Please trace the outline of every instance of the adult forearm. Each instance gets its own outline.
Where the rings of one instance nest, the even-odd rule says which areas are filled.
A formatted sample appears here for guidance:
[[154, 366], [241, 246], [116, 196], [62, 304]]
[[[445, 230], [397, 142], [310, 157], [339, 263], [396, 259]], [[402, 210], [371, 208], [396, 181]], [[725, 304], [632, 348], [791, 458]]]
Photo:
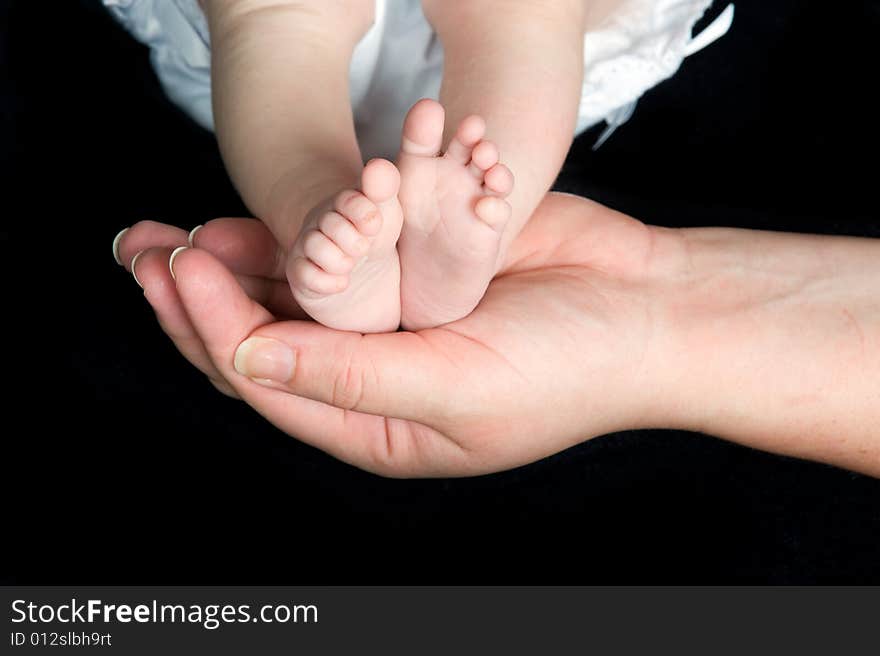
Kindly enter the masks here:
[[461, 119], [471, 114], [480, 114], [487, 120], [488, 137], [499, 145], [502, 160], [513, 172], [517, 184], [509, 199], [513, 210], [512, 219], [505, 233], [504, 246], [509, 245], [532, 214], [556, 178], [572, 141], [581, 91], [583, 71], [584, 2], [574, 2], [465, 2], [425, 1], [425, 11], [444, 47], [444, 76], [439, 99], [446, 109], [446, 140], [450, 137]]
[[821, 461], [880, 476], [880, 240], [719, 229], [681, 230], [671, 241], [677, 254], [668, 268], [664, 314], [672, 335], [657, 366], [665, 370], [670, 397], [664, 400], [674, 425], [723, 437], [755, 448]]
[[[217, 136], [230, 176], [252, 212], [265, 221], [285, 246], [296, 236], [303, 214], [326, 195], [356, 182], [362, 163], [355, 135], [348, 86], [348, 70], [352, 49], [370, 22], [359, 3], [348, 3], [348, 8], [334, 2], [231, 2], [227, 0], [209, 0], [205, 6], [211, 31], [213, 101]], [[347, 21], [339, 19], [347, 11]]]

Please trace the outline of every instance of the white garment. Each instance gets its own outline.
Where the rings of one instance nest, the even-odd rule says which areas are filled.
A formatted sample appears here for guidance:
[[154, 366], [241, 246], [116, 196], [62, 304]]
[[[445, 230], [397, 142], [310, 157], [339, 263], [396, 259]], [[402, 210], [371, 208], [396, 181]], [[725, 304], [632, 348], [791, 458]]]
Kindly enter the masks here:
[[[636, 103], [644, 92], [676, 73], [683, 59], [726, 33], [733, 20], [733, 4], [696, 38], [690, 32], [713, 0], [621, 0], [620, 6], [599, 25], [584, 34], [585, 72], [576, 135], [605, 119], [608, 124], [596, 147], [631, 116]], [[409, 107], [422, 97], [438, 98], [442, 74], [443, 48], [422, 12], [420, 0], [377, 0], [374, 24], [354, 49], [350, 71], [350, 91], [359, 142], [365, 158], [396, 156], [402, 122]], [[150, 47], [152, 63], [168, 96], [204, 128], [213, 129], [210, 92], [210, 40], [206, 20], [196, 0], [102, 0], [112, 13], [136, 38]]]

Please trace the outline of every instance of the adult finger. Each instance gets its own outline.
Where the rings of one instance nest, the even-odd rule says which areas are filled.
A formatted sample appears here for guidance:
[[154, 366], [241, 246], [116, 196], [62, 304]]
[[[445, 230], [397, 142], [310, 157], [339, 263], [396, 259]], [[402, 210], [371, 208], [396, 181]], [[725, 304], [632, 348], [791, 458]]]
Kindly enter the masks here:
[[[381, 454], [387, 453], [392, 430], [396, 430], [397, 442], [406, 441], [404, 435], [409, 428], [381, 418], [345, 410], [292, 394], [288, 391], [262, 385], [236, 371], [233, 363], [237, 346], [254, 331], [272, 321], [272, 315], [246, 295], [230, 272], [210, 254], [200, 249], [187, 249], [177, 253], [172, 265], [180, 298], [214, 365], [245, 401], [282, 430], [347, 462], [375, 471], [395, 473], [394, 464], [389, 461], [383, 462]], [[408, 452], [402, 448], [396, 451], [398, 462], [404, 462], [400, 455]]]
[[298, 319], [309, 320], [308, 316], [295, 301], [286, 278], [284, 254], [274, 237], [263, 223], [255, 219], [233, 218], [219, 218], [197, 227], [189, 233], [189, 245], [209, 252], [235, 274], [240, 284], [249, 296], [276, 316], [288, 319]]
[[190, 245], [210, 252], [222, 263], [235, 273], [268, 278], [281, 281], [286, 280], [284, 253], [273, 235], [261, 221], [254, 219], [230, 218], [219, 218], [198, 227], [192, 231]]
[[298, 304], [292, 295], [290, 286], [287, 281], [279, 281], [257, 276], [235, 274], [236, 279], [241, 287], [250, 298], [267, 309], [271, 314], [279, 319], [288, 320], [310, 320], [309, 316]]
[[178, 252], [173, 262], [177, 288], [187, 313], [219, 370], [244, 397], [234, 372], [251, 379], [269, 379], [280, 384], [290, 393], [346, 410], [422, 421], [434, 418], [461, 386], [460, 369], [446, 356], [439, 353], [429, 335], [404, 332], [368, 335], [334, 330], [311, 322], [276, 322], [269, 312], [246, 295], [227, 268], [202, 249], [185, 249]]
[[211, 252], [234, 273], [242, 286], [252, 298], [278, 316], [287, 319], [309, 319], [308, 315], [296, 303], [282, 270], [278, 274], [277, 262], [281, 256], [273, 237], [260, 221], [252, 219], [217, 219], [195, 229], [188, 233], [180, 228], [152, 221], [142, 221], [120, 232], [113, 243], [114, 256], [127, 270], [131, 271], [131, 262], [137, 254], [152, 248], [174, 249], [197, 241], [200, 247]]
[[[438, 350], [429, 335], [405, 332], [364, 335], [333, 330], [317, 324], [302, 322], [284, 322], [259, 327], [237, 349], [234, 363], [238, 372], [254, 379], [271, 380], [274, 388], [350, 411], [407, 419], [432, 424], [450, 407], [460, 407], [460, 397], [463, 393], [462, 370], [446, 355], [451, 349]], [[465, 352], [469, 345], [462, 344]]]
[[212, 383], [223, 393], [236, 398], [240, 398], [214, 365], [183, 307], [170, 274], [168, 263], [171, 250], [164, 248], [153, 248], [142, 252], [133, 261], [133, 274], [144, 290], [144, 295], [153, 308], [161, 327], [184, 357], [206, 375]]
[[113, 242], [113, 254], [119, 263], [129, 269], [131, 260], [137, 253], [152, 247], [176, 248], [182, 246], [193, 246], [209, 251], [234, 273], [285, 281], [284, 255], [274, 237], [265, 225], [256, 219], [238, 218], [219, 218], [198, 226], [188, 232], [180, 228], [154, 221], [142, 221], [119, 232]]
[[116, 237], [113, 242], [113, 254], [120, 265], [131, 271], [131, 262], [136, 255], [150, 248], [162, 248], [173, 249], [187, 244], [187, 232], [177, 227], [153, 221], [141, 221], [128, 228], [123, 229]]

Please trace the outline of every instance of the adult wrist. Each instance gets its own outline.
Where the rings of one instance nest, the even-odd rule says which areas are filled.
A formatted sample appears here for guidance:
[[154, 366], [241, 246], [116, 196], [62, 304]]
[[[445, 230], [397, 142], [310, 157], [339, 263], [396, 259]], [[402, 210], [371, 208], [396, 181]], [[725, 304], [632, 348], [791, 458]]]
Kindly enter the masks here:
[[880, 422], [880, 243], [876, 240], [721, 229], [677, 230], [677, 255], [669, 259], [659, 277], [664, 293], [664, 324], [668, 338], [654, 365], [663, 375], [667, 391], [665, 423], [670, 427], [704, 432], [764, 450], [817, 460], [880, 475], [880, 439], [875, 428]]

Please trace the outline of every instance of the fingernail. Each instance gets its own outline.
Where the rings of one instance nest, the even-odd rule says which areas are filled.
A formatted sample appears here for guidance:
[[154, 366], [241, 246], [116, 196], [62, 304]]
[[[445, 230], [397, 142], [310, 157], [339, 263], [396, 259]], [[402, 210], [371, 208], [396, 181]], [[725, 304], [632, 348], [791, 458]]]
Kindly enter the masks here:
[[135, 280], [139, 286], [143, 289], [143, 284], [139, 280], [136, 273], [136, 264], [138, 259], [144, 251], [139, 251], [133, 258], [131, 262], [131, 272]]
[[123, 265], [120, 257], [118, 248], [120, 240], [123, 236], [130, 228], [126, 227], [119, 232], [115, 237], [112, 244], [113, 254], [114, 258], [118, 265]]
[[243, 342], [238, 348], [235, 354], [234, 361], [235, 369], [241, 374], [254, 379], [267, 379], [271, 381], [284, 382], [289, 381], [293, 374], [295, 362], [294, 352], [286, 344], [273, 339], [258, 337], [251, 337]]
[[190, 247], [194, 247], [194, 237], [198, 230], [200, 230], [204, 225], [198, 225], [193, 228], [190, 232], [188, 236], [188, 242]]
[[171, 274], [172, 278], [176, 280], [176, 277], [174, 272], [173, 265], [175, 259], [179, 253], [188, 248], [187, 246], [182, 246], [175, 249], [171, 254], [169, 261], [169, 267]]

